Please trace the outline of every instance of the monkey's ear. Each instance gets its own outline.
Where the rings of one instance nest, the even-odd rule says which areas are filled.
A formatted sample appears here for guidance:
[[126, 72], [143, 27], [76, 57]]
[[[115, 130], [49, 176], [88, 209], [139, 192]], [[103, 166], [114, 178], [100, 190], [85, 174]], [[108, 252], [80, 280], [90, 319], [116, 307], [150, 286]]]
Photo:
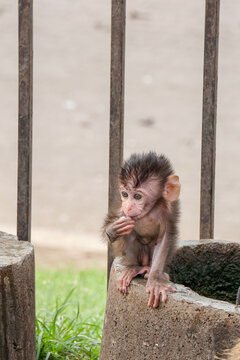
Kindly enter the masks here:
[[169, 175], [167, 179], [163, 192], [163, 196], [165, 199], [166, 200], [171, 202], [177, 200], [179, 196], [181, 187], [181, 185], [179, 181], [179, 177], [176, 175]]

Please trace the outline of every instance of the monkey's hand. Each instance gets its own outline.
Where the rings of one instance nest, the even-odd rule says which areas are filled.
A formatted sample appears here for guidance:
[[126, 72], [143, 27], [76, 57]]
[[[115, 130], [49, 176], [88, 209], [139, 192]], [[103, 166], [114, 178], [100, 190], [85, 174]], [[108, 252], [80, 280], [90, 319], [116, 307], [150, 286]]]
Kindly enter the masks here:
[[166, 282], [170, 279], [168, 278], [167, 280], [168, 274], [164, 273], [160, 276], [159, 280], [154, 279], [154, 280], [149, 277], [148, 282], [147, 280], [146, 291], [149, 295], [150, 293], [148, 304], [149, 307], [153, 306], [153, 308], [157, 308], [159, 304], [160, 298], [161, 295], [161, 299], [164, 304], [167, 300], [167, 293], [166, 291], [168, 290], [172, 292], [176, 292], [176, 290]]
[[109, 224], [106, 228], [106, 232], [108, 236], [111, 241], [115, 241], [118, 237], [123, 236], [130, 234], [134, 227], [135, 223], [135, 221], [129, 217], [122, 216], [111, 224]]

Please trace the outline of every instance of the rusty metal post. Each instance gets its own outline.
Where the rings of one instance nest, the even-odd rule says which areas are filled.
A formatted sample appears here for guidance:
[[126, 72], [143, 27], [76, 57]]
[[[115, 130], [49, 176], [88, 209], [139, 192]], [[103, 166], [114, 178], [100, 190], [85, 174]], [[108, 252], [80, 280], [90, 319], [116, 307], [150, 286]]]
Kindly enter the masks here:
[[19, 81], [18, 88], [19, 86], [18, 135], [18, 189], [17, 212], [17, 235], [20, 241], [21, 240], [31, 241], [31, 197], [32, 167], [32, 83], [33, 61], [33, 40], [32, 36], [33, 32], [33, 23], [32, 0], [19, 0]]
[[217, 106], [217, 93], [218, 71], [218, 50], [219, 28], [219, 20], [220, 0], [206, 0], [205, 25], [204, 68], [203, 93], [202, 138], [201, 176], [201, 193], [200, 216], [200, 238], [203, 239], [214, 238], [214, 206], [215, 184], [215, 164], [216, 142], [216, 128]]
[[[113, 213], [119, 207], [120, 201], [120, 197], [118, 191], [118, 176], [123, 158], [123, 135], [124, 113], [124, 79], [125, 57], [125, 33], [126, 11], [126, 4], [125, 0], [112, 0], [111, 29], [111, 62], [110, 107], [110, 130], [109, 139], [110, 143], [109, 148], [109, 213]], [[113, 259], [110, 247], [108, 249], [108, 278], [109, 275]]]

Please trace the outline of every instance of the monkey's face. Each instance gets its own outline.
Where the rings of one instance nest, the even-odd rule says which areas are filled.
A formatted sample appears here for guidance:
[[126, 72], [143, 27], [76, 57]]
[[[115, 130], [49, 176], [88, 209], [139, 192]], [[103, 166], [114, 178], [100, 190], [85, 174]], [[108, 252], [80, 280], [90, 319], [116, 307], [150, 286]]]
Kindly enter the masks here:
[[156, 202], [159, 198], [161, 193], [160, 189], [159, 180], [155, 179], [149, 179], [138, 187], [134, 186], [133, 182], [129, 182], [126, 186], [120, 185], [120, 192], [122, 204], [122, 209], [125, 215], [130, 217], [135, 220], [137, 220], [145, 216], [152, 208]]

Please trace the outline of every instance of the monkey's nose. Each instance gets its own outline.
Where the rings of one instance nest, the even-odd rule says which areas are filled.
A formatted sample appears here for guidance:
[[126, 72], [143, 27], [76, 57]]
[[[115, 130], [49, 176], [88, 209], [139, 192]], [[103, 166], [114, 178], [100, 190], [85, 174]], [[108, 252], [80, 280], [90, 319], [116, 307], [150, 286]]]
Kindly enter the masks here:
[[131, 217], [133, 212], [133, 211], [132, 207], [130, 207], [126, 209], [126, 215]]
[[131, 208], [131, 209], [126, 211], [126, 216], [127, 216], [133, 219], [137, 216], [139, 215], [135, 212], [137, 211], [133, 211], [135, 210]]

